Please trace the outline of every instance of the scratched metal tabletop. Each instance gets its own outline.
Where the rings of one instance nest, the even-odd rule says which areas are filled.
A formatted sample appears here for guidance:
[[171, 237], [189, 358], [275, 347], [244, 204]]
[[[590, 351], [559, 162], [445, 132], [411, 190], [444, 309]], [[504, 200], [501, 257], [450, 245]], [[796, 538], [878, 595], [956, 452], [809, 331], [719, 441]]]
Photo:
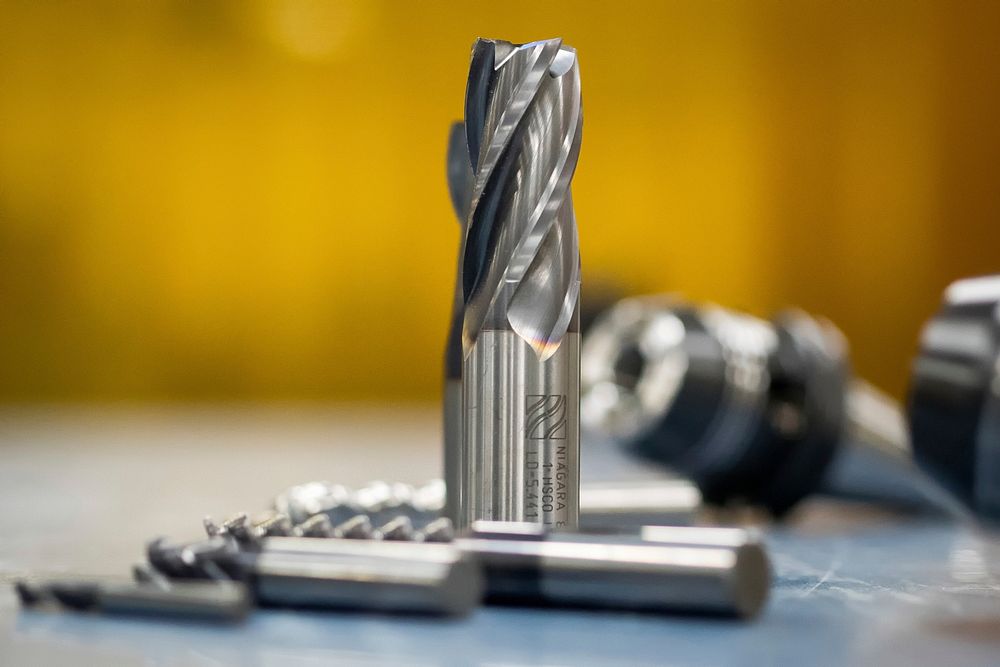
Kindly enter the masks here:
[[[775, 664], [1000, 665], [1000, 540], [937, 520], [900, 516], [856, 506], [812, 503], [785, 526], [767, 530], [775, 574], [772, 596], [765, 613], [754, 622], [589, 611], [482, 608], [467, 619], [454, 621], [322, 612], [257, 611], [246, 624], [228, 627], [21, 610], [9, 584], [24, 573], [127, 574], [129, 565], [141, 559], [143, 543], [152, 536], [197, 537], [202, 515], [261, 509], [272, 495], [290, 485], [319, 477], [359, 485], [376, 478], [417, 483], [439, 475], [437, 409], [387, 407], [216, 406], [199, 408], [3, 409], [0, 421], [0, 665], [296, 665], [331, 664], [760, 665]], [[585, 467], [585, 477], [642, 474], [626, 468], [611, 470], [602, 463]]]

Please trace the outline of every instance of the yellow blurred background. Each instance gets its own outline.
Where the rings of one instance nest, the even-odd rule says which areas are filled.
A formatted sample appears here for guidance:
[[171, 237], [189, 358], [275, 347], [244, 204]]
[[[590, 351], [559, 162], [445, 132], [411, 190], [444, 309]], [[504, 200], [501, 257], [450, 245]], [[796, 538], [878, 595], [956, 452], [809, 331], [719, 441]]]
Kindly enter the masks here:
[[763, 314], [790, 303], [830, 317], [849, 334], [858, 370], [894, 393], [902, 394], [919, 326], [934, 309], [947, 281], [1000, 268], [1000, 3], [855, 2], [505, 2], [494, 3], [262, 1], [42, 2], [0, 1], [0, 400], [237, 399], [434, 399], [438, 395], [458, 233], [445, 188], [444, 148], [449, 122], [461, 117], [469, 50], [476, 35], [523, 41], [560, 35], [579, 52], [584, 95], [584, 140], [574, 191], [587, 286], [615, 281], [626, 291], [674, 290]]

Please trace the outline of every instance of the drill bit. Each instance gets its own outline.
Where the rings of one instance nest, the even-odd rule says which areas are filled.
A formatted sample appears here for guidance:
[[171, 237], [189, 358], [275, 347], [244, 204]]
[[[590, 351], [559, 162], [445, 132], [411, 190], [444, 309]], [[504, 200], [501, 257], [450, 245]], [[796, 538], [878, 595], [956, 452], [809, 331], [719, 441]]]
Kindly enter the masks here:
[[[482, 598], [482, 573], [475, 556], [450, 543], [427, 544], [414, 542], [371, 539], [320, 539], [297, 537], [266, 537], [253, 544], [238, 545], [233, 538], [224, 537], [188, 544], [171, 544], [159, 539], [147, 547], [150, 565], [182, 590], [209, 591], [209, 585], [243, 584], [251, 589], [255, 602], [262, 606], [341, 609], [397, 613], [416, 613], [440, 615], [462, 615], [472, 611]], [[18, 589], [24, 604], [37, 604], [46, 591], [25, 585]], [[189, 580], [211, 578], [213, 572], [222, 571], [233, 581], [208, 583]]]
[[245, 584], [233, 581], [219, 582], [170, 582], [166, 585], [120, 581], [67, 580], [39, 583], [21, 581], [16, 584], [16, 590], [24, 606], [28, 607], [50, 603], [57, 603], [66, 609], [85, 612], [92, 611], [107, 614], [135, 616], [139, 615], [172, 617], [187, 620], [234, 622], [244, 620], [251, 607], [250, 594]]
[[[332, 537], [334, 527], [355, 516], [367, 515], [372, 526], [382, 525], [400, 516], [408, 516], [417, 535], [442, 530], [442, 517], [452, 531], [453, 523], [449, 515], [442, 511], [445, 506], [445, 483], [438, 479], [410, 489], [408, 502], [398, 504], [371, 503], [372, 497], [369, 493], [354, 492], [343, 485], [317, 482], [293, 486], [275, 498], [272, 504], [288, 516], [296, 517], [295, 536]], [[631, 529], [646, 524], [684, 525], [694, 522], [702, 501], [697, 487], [687, 480], [673, 478], [644, 481], [614, 481], [581, 483], [579, 498], [579, 524], [582, 529], [605, 532]], [[407, 485], [379, 483], [369, 484], [366, 489], [406, 489]], [[324, 493], [317, 492], [323, 485], [333, 489], [332, 496], [340, 498], [330, 503]], [[222, 531], [209, 520], [206, 529], [209, 538]], [[386, 496], [381, 491], [373, 499]], [[335, 521], [331, 516], [345, 517]]]
[[460, 494], [453, 518], [460, 529], [480, 519], [535, 522], [562, 529], [577, 526], [579, 485], [579, 316], [580, 260], [570, 186], [579, 153], [582, 121], [577, 53], [556, 38], [523, 45], [480, 39], [474, 45], [466, 98], [466, 134], [474, 180], [461, 260], [462, 293], [463, 415]]

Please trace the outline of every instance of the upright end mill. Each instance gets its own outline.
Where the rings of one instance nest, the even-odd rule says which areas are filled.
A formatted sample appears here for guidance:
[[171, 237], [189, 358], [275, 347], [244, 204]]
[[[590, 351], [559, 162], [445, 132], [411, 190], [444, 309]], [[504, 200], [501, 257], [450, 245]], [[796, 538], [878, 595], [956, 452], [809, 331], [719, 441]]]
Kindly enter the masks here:
[[579, 154], [582, 123], [579, 76], [576, 52], [556, 39], [521, 45], [481, 39], [474, 46], [466, 100], [466, 133], [474, 179], [462, 269], [464, 306], [463, 345], [467, 355], [485, 330], [509, 330], [517, 333], [543, 359], [551, 357], [560, 346], [578, 308], [580, 278], [578, 241], [569, 188]]
[[577, 53], [557, 39], [521, 45], [481, 39], [474, 44], [467, 91], [465, 128], [473, 182], [460, 268], [462, 304], [463, 426], [461, 447], [462, 495], [453, 517], [460, 528], [478, 519], [538, 522], [561, 527], [575, 527], [578, 512], [579, 318], [580, 269], [578, 241], [569, 187], [579, 155], [582, 120]]

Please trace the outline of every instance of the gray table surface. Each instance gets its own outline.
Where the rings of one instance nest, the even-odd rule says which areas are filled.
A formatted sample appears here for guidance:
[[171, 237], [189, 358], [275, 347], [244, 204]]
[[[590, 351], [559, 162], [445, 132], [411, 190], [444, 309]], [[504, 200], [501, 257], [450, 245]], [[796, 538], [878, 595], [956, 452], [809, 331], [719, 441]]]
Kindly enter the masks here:
[[322, 478], [358, 485], [375, 478], [417, 482], [438, 476], [438, 411], [434, 408], [269, 406], [3, 409], [0, 421], [0, 665], [318, 665], [322, 664], [655, 665], [783, 664], [1000, 665], [1000, 541], [939, 521], [815, 504], [787, 526], [767, 530], [776, 579], [767, 611], [755, 622], [603, 612], [483, 608], [467, 619], [454, 621], [333, 613], [280, 611], [256, 612], [245, 625], [226, 627], [21, 610], [9, 584], [26, 573], [123, 574], [141, 557], [144, 541], [159, 533], [181, 538], [198, 536], [202, 515], [261, 509], [273, 494], [292, 484]]

